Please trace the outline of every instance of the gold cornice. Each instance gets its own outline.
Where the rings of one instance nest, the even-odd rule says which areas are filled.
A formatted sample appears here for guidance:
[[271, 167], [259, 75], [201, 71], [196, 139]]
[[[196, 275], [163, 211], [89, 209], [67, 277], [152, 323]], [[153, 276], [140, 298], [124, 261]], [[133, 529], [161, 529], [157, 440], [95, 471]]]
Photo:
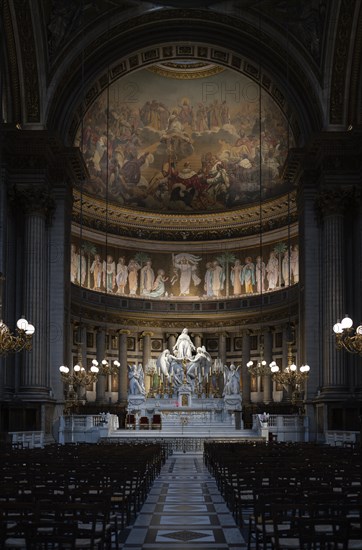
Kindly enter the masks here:
[[147, 68], [148, 70], [155, 73], [160, 76], [168, 78], [184, 80], [191, 80], [201, 78], [209, 77], [220, 73], [224, 71], [224, 67], [218, 66], [206, 67], [202, 69], [195, 70], [191, 70], [183, 71], [179, 69], [177, 70], [163, 66], [155, 65]]
[[91, 229], [102, 231], [112, 234], [137, 238], [169, 241], [228, 239], [243, 236], [257, 234], [276, 228], [285, 226], [296, 221], [297, 217], [296, 191], [265, 202], [261, 204], [255, 204], [241, 209], [225, 211], [216, 213], [212, 212], [200, 214], [168, 214], [133, 210], [113, 203], [106, 204], [103, 199], [98, 199], [80, 192], [74, 188], [73, 221]]

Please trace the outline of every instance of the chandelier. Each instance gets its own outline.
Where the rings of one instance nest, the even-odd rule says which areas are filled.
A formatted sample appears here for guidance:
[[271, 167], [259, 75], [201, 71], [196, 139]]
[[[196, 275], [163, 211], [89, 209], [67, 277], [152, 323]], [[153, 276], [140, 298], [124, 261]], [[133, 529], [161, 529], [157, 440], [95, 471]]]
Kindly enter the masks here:
[[18, 335], [13, 335], [7, 325], [0, 318], [0, 355], [4, 355], [11, 352], [18, 352], [23, 350], [30, 351], [32, 348], [32, 338], [36, 328], [31, 324], [22, 316], [17, 322], [16, 331]]
[[359, 325], [354, 331], [353, 325], [353, 321], [348, 315], [344, 315], [346, 316], [340, 322], [339, 320], [334, 324], [333, 329], [336, 339], [336, 348], [339, 350], [345, 349], [346, 351], [351, 353], [356, 354], [362, 355], [362, 325]]
[[5, 355], [11, 352], [19, 352], [23, 350], [31, 351], [32, 347], [32, 338], [36, 328], [26, 320], [24, 316], [18, 319], [16, 326], [16, 335], [12, 334], [10, 330], [2, 319], [3, 282], [6, 280], [2, 273], [0, 273], [0, 355]]

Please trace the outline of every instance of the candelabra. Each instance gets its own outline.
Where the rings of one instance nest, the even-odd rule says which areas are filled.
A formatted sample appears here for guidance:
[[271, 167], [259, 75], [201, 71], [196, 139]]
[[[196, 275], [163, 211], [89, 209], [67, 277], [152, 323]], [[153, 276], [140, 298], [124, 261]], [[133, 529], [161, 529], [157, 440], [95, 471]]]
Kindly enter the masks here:
[[[112, 364], [112, 362], [107, 360], [108, 359], [103, 359], [101, 362], [99, 369], [99, 374], [104, 375], [113, 375], [118, 374], [120, 365], [120, 363], [118, 360], [114, 360]], [[94, 366], [98, 367], [99, 363], [95, 360], [92, 361], [92, 366]]]
[[215, 379], [215, 386], [214, 391], [215, 389], [214, 397], [220, 397], [219, 376], [223, 373], [224, 369], [224, 367], [223, 363], [220, 358], [216, 358], [214, 362], [212, 368], [212, 374], [214, 375]]
[[310, 369], [309, 365], [303, 365], [298, 369], [297, 365], [293, 363], [288, 366], [284, 371], [281, 371], [275, 361], [270, 362], [270, 369], [274, 380], [282, 384], [291, 394], [291, 401], [295, 404], [301, 401], [301, 386], [308, 378]]
[[66, 395], [66, 400], [64, 410], [65, 413], [69, 413], [72, 409], [79, 401], [83, 401], [79, 396], [81, 388], [85, 389], [86, 386], [96, 381], [100, 369], [98, 367], [98, 361], [94, 359], [89, 372], [82, 365], [80, 345], [78, 345], [78, 363], [74, 366], [72, 372], [68, 367], [63, 365], [59, 367], [59, 369], [63, 383], [67, 386]]
[[264, 359], [263, 352], [263, 347], [261, 344], [260, 349], [260, 359], [254, 365], [254, 361], [250, 360], [248, 362], [246, 365], [248, 369], [249, 374], [253, 375], [254, 376], [263, 376], [271, 374], [271, 364], [268, 365], [266, 360]]
[[354, 331], [353, 325], [353, 321], [347, 314], [340, 323], [339, 319], [336, 324], [332, 327], [335, 334], [336, 340], [336, 348], [339, 350], [345, 349], [346, 351], [350, 353], [362, 355], [362, 325], [359, 325]]
[[156, 363], [154, 359], [150, 359], [145, 367], [145, 374], [149, 376], [150, 378], [150, 388], [149, 395], [150, 397], [154, 397], [154, 376], [157, 372], [157, 368]]

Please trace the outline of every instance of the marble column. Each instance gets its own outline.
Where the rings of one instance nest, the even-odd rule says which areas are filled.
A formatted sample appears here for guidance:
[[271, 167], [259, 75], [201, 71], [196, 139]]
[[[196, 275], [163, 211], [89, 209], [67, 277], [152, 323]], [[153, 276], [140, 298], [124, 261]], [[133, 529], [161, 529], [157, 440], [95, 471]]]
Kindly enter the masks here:
[[336, 350], [335, 337], [333, 331], [333, 326], [337, 320], [342, 318], [346, 312], [345, 307], [345, 260], [344, 213], [351, 200], [349, 193], [341, 191], [328, 191], [320, 195], [319, 202], [323, 225], [322, 232], [323, 267], [323, 284], [322, 289], [323, 297], [323, 380], [322, 393], [329, 398], [343, 398], [344, 392], [347, 398], [348, 389], [346, 363], [346, 354]]
[[[218, 345], [218, 350], [219, 348], [218, 356], [222, 362], [223, 365], [227, 364], [226, 363], [226, 341], [227, 333], [225, 332], [221, 332], [220, 334], [219, 332]], [[218, 383], [220, 391], [220, 395], [224, 394], [223, 393], [224, 387], [224, 380], [223, 373], [221, 373], [218, 377]]]
[[[151, 358], [151, 336], [153, 336], [153, 332], [146, 331], [142, 333], [143, 343], [143, 366], [144, 374], [145, 370], [148, 363]], [[146, 394], [148, 394], [150, 389], [150, 378], [149, 376], [145, 374], [145, 383]]]
[[251, 384], [250, 375], [248, 369], [246, 365], [250, 358], [250, 331], [244, 331], [242, 335], [242, 374], [241, 372], [242, 380], [242, 398], [243, 404], [250, 404], [250, 392]]
[[[272, 360], [272, 351], [273, 335], [271, 330], [266, 330], [263, 335], [264, 339], [264, 358], [268, 366]], [[272, 388], [272, 384], [271, 373], [263, 376], [263, 400], [265, 404], [271, 403]]]
[[173, 354], [173, 347], [175, 346], [177, 337], [177, 334], [173, 333], [169, 333], [166, 335], [168, 342], [168, 348], [171, 354]]
[[[87, 358], [86, 335], [86, 326], [82, 325], [79, 327], [78, 350], [78, 364], [80, 361], [82, 365], [87, 371]], [[78, 395], [79, 399], [83, 400], [87, 399], [86, 391], [86, 386], [81, 385], [78, 389]]]
[[96, 386], [96, 403], [106, 403], [106, 398], [105, 394], [106, 388], [106, 375], [102, 373], [102, 361], [106, 356], [106, 337], [104, 328], [98, 328], [96, 334], [96, 358], [98, 362], [98, 366], [100, 370], [98, 374]]
[[48, 188], [44, 185], [28, 185], [19, 187], [17, 191], [19, 201], [25, 213], [24, 226], [24, 263], [23, 267], [24, 279], [24, 291], [23, 312], [28, 321], [35, 326], [35, 332], [33, 336], [33, 350], [24, 354], [21, 376], [20, 394], [26, 394], [28, 399], [33, 398], [37, 399], [49, 395], [50, 380], [47, 357], [48, 325], [47, 305], [48, 301], [47, 254], [48, 248], [46, 226], [49, 213], [53, 203], [49, 195]]
[[197, 350], [198, 347], [201, 347], [202, 337], [202, 335], [198, 333], [195, 333], [193, 336], [193, 342], [195, 346], [196, 350]]
[[122, 405], [126, 405], [127, 401], [128, 391], [128, 368], [127, 345], [127, 339], [131, 333], [129, 330], [123, 329], [119, 331], [119, 338], [118, 359], [120, 363], [119, 372], [118, 397], [118, 402]]

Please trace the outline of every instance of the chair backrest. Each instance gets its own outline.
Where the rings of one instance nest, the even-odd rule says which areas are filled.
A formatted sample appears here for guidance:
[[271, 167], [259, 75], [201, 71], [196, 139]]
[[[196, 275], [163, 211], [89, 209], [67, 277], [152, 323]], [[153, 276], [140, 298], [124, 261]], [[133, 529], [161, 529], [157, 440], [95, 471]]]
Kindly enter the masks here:
[[298, 525], [300, 548], [302, 550], [311, 550], [317, 547], [320, 548], [327, 548], [331, 550], [348, 550], [349, 530], [349, 523], [347, 519], [341, 517], [337, 518], [317, 517], [302, 517], [297, 520]]

